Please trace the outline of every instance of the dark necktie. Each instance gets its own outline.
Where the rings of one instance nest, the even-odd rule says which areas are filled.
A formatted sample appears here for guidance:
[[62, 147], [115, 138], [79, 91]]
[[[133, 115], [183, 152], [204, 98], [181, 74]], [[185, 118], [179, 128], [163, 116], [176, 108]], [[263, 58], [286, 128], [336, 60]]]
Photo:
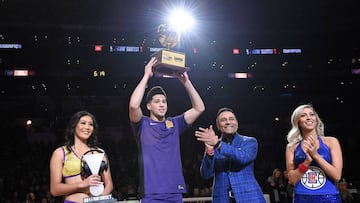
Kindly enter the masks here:
[[222, 139], [223, 141], [229, 144], [231, 144], [232, 140], [233, 140], [234, 136], [230, 135], [232, 136], [224, 137]]

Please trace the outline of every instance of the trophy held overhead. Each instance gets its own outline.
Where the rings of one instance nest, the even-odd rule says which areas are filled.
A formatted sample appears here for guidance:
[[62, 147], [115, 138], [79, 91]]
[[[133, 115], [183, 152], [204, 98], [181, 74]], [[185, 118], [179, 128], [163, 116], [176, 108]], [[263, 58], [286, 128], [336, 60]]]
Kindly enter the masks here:
[[158, 35], [158, 39], [161, 45], [165, 47], [164, 49], [154, 53], [150, 57], [155, 57], [158, 61], [153, 67], [154, 73], [158, 75], [164, 75], [173, 76], [184, 72], [189, 71], [190, 67], [185, 67], [185, 53], [174, 51], [170, 49], [177, 45], [179, 38], [179, 33], [171, 28], [165, 24], [159, 24], [157, 31]]

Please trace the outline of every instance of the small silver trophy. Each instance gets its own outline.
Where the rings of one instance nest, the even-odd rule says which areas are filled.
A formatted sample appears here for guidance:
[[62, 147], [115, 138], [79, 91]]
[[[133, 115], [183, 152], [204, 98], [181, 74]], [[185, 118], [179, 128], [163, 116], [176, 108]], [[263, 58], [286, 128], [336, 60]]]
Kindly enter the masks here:
[[[107, 169], [108, 165], [107, 166], [108, 162], [105, 152], [99, 149], [92, 149], [85, 153], [82, 158], [82, 175], [86, 177], [87, 176], [91, 174], [98, 174]], [[116, 202], [116, 199], [112, 198], [112, 194], [104, 195], [100, 195], [104, 192], [104, 187], [103, 183], [98, 185], [90, 186], [89, 188], [90, 194], [91, 192], [92, 197], [88, 197], [83, 199], [83, 203], [109, 203]], [[106, 168], [101, 168], [104, 167]]]
[[[84, 155], [84, 159], [88, 165], [92, 174], [98, 174], [99, 172], [101, 163], [104, 157], [104, 153], [97, 153], [95, 154], [86, 154]], [[101, 184], [94, 186], [90, 186], [90, 193], [95, 196], [99, 196], [104, 190], [104, 185], [102, 184]]]

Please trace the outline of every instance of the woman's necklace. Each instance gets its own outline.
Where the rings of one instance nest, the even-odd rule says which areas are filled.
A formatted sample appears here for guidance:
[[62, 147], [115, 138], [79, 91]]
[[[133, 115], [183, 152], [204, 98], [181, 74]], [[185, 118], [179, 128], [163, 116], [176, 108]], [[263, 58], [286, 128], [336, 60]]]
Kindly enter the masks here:
[[91, 149], [87, 146], [86, 148], [79, 147], [75, 147], [75, 145], [73, 145], [72, 148], [73, 152], [79, 157], [82, 157], [83, 155], [84, 154]]

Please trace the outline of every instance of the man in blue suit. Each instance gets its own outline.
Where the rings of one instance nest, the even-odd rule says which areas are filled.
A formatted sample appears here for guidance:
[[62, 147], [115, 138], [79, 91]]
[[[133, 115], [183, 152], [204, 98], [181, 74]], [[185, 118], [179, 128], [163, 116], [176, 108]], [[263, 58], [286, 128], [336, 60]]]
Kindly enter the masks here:
[[205, 179], [209, 179], [214, 176], [213, 183], [213, 189], [212, 198], [214, 203], [225, 203], [229, 202], [246, 203], [266, 203], [265, 199], [263, 195], [262, 190], [255, 178], [254, 171], [254, 161], [257, 155], [258, 145], [256, 138], [241, 135], [237, 132], [238, 128], [238, 121], [233, 110], [229, 108], [226, 107], [219, 109], [216, 120], [217, 129], [221, 132], [220, 139], [214, 132], [212, 125], [208, 128], [199, 128], [195, 133], [197, 140], [202, 141], [205, 145], [205, 151], [200, 170], [201, 176]]

